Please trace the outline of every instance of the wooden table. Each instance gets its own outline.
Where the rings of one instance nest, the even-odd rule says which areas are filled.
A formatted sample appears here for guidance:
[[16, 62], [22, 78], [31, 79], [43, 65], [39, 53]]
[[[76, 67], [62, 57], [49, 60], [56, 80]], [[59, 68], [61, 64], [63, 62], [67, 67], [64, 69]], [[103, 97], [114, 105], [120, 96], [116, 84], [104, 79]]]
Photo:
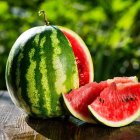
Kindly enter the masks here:
[[0, 91], [0, 140], [53, 140], [140, 140], [140, 121], [138, 120], [131, 124], [131, 125], [119, 128], [112, 128], [104, 126], [97, 124], [96, 125], [84, 123], [72, 117], [68, 118], [60, 118], [50, 119], [46, 120], [36, 119], [29, 117], [17, 108], [12, 102], [7, 92], [5, 91]]

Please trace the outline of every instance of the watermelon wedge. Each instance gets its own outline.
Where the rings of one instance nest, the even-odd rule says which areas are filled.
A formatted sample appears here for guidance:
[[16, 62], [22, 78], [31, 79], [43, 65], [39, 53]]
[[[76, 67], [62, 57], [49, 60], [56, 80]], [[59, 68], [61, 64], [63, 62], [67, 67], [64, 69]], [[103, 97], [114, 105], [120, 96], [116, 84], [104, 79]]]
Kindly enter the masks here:
[[108, 79], [110, 80], [99, 82], [101, 83], [92, 82], [83, 86], [78, 89], [73, 90], [69, 93], [67, 94], [63, 94], [63, 98], [66, 106], [71, 113], [72, 115], [81, 120], [90, 123], [94, 123], [96, 122], [91, 115], [88, 109], [88, 105], [89, 105], [98, 97], [101, 92], [102, 91], [107, 87], [114, 82], [117, 83], [137, 83], [137, 77], [133, 76], [135, 77], [116, 77], [113, 79]]
[[72, 115], [81, 120], [87, 122], [91, 123], [95, 123], [95, 122], [91, 117], [89, 112], [87, 106], [92, 103], [92, 102], [98, 95], [107, 85], [106, 83], [103, 83], [105, 82], [99, 84], [95, 82], [91, 82], [93, 83], [86, 84], [86, 85], [81, 87], [81, 88], [74, 90], [73, 90], [68, 94], [63, 94], [63, 98], [66, 105], [66, 106], [71, 113]]
[[103, 90], [97, 98], [97, 99], [92, 102], [88, 107], [91, 112], [96, 119], [102, 123], [108, 126], [113, 127], [119, 127], [124, 126], [132, 122], [137, 119], [140, 115], [140, 83], [131, 83], [121, 84], [111, 83], [108, 87]]

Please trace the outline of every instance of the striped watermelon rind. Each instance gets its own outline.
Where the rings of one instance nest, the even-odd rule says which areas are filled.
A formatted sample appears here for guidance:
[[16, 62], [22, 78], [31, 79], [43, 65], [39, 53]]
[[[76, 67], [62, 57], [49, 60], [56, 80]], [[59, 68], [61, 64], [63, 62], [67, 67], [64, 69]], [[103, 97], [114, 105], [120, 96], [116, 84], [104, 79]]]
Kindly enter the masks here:
[[32, 116], [36, 116], [45, 118], [50, 117], [55, 117], [63, 115], [63, 109], [60, 102], [61, 93], [66, 93], [71, 90], [79, 87], [79, 82], [78, 71], [73, 51], [69, 42], [65, 36], [57, 26], [39, 26], [30, 29], [24, 32], [16, 41], [11, 50], [7, 61], [6, 70], [6, 84], [12, 100], [17, 105], [22, 109], [28, 114]]

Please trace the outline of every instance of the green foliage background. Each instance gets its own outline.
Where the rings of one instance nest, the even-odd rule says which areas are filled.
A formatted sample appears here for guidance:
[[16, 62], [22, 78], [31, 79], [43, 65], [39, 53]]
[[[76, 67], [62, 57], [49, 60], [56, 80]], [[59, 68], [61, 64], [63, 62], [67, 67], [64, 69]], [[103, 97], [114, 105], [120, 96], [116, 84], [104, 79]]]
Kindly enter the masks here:
[[26, 0], [22, 1], [14, 0], [8, 0], [6, 1], [0, 1], [0, 89], [6, 89], [5, 80], [5, 67], [8, 55], [11, 48], [13, 44], [19, 35], [26, 30], [32, 27], [44, 24], [42, 18], [38, 16], [38, 12], [41, 8], [47, 12], [47, 16], [51, 24], [59, 25], [67, 27], [75, 31], [80, 35], [87, 45], [91, 53], [93, 60], [94, 64], [95, 76], [94, 80], [98, 81], [102, 80], [116, 76], [127, 76], [136, 75], [140, 78], [140, 31], [139, 33], [140, 25], [140, 0], [93, 0], [95, 1], [87, 0], [36, 0]]

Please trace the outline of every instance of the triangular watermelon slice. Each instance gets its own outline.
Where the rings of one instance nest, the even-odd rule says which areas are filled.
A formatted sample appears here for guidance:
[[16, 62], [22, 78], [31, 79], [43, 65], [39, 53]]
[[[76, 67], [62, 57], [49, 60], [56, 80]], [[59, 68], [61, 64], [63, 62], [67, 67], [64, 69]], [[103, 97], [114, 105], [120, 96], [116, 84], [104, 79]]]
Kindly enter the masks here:
[[140, 83], [127, 83], [123, 84], [119, 83], [120, 84], [112, 83], [109, 86], [103, 90], [97, 98], [97, 99], [93, 101], [91, 105], [88, 106], [89, 110], [90, 110], [94, 117], [102, 123], [108, 126], [114, 127], [118, 127], [126, 125], [132, 122], [137, 119], [140, 115]]
[[63, 96], [66, 106], [71, 113], [72, 115], [81, 120], [87, 122], [91, 123], [95, 123], [95, 122], [91, 117], [88, 110], [87, 106], [92, 103], [92, 102], [98, 95], [107, 85], [106, 83], [103, 83], [105, 82], [99, 84], [95, 82], [91, 82], [93, 83], [90, 83], [86, 85], [81, 87], [81, 88], [74, 90], [73, 90], [68, 94], [63, 94]]
[[91, 123], [95, 123], [96, 121], [92, 118], [88, 109], [88, 105], [89, 105], [98, 97], [101, 92], [102, 91], [107, 87], [113, 82], [118, 83], [135, 83], [137, 82], [137, 78], [135, 76], [133, 77], [117, 77], [113, 79], [108, 79], [110, 80], [99, 82], [101, 83], [92, 82], [83, 86], [78, 89], [73, 90], [69, 93], [67, 94], [63, 94], [63, 98], [66, 105], [66, 106], [71, 113], [72, 115], [81, 120], [87, 122]]

